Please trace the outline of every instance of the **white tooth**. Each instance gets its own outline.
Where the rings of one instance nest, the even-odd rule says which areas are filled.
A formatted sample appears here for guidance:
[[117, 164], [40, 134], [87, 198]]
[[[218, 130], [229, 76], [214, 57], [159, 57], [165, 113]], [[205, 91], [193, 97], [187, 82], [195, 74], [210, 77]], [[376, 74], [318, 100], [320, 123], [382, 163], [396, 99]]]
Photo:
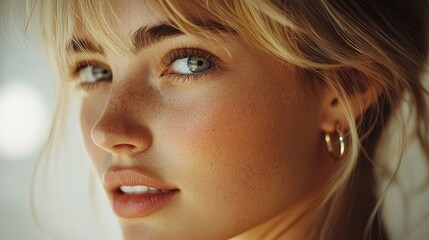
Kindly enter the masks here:
[[144, 193], [148, 192], [149, 188], [146, 186], [136, 186], [136, 190], [135, 191], [139, 193]]
[[121, 186], [120, 189], [122, 192], [129, 193], [132, 191], [132, 187], [128, 186]]
[[169, 192], [171, 191], [167, 190], [161, 190], [156, 188], [140, 185], [136, 185], [138, 186], [121, 186], [120, 189], [123, 193], [128, 194], [145, 194], [147, 193], [152, 194]]
[[127, 194], [140, 194], [147, 193], [149, 191], [149, 187], [145, 186], [140, 185], [136, 186], [121, 186], [120, 189], [123, 192]]

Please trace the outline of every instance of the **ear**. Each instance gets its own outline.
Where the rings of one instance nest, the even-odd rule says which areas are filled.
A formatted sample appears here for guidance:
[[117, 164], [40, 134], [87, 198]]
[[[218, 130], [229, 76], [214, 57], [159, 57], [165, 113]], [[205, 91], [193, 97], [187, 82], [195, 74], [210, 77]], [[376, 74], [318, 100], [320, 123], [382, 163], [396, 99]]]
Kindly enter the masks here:
[[[327, 91], [325, 95], [322, 100], [322, 113], [321, 130], [325, 132], [333, 132], [339, 127], [344, 130], [350, 127], [347, 119], [345, 109], [341, 105], [339, 101], [339, 96], [333, 92]], [[382, 91], [382, 86], [376, 83], [372, 85], [364, 90], [355, 92], [347, 96], [347, 100], [350, 104], [353, 116], [355, 120], [360, 116], [371, 106], [376, 102]]]

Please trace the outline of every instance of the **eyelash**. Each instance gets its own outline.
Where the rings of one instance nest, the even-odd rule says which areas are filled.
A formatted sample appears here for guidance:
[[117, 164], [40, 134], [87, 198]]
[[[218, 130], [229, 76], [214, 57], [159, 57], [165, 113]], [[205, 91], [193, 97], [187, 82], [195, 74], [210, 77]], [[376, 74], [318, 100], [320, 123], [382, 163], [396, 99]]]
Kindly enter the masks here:
[[[176, 49], [169, 51], [161, 61], [161, 65], [163, 69], [160, 75], [162, 77], [169, 77], [174, 78], [175, 81], [181, 83], [189, 81], [195, 81], [207, 74], [211, 73], [216, 70], [217, 66], [220, 62], [219, 58], [213, 54], [201, 49], [197, 48], [191, 48], [184, 47]], [[205, 71], [197, 73], [189, 74], [176, 73], [172, 72], [168, 72], [172, 64], [177, 60], [182, 59], [189, 57], [198, 57], [203, 58], [209, 60], [212, 64], [211, 68]], [[70, 66], [69, 72], [72, 80], [76, 80], [78, 88], [88, 91], [92, 90], [100, 85], [101, 82], [107, 82], [107, 80], [104, 80], [92, 83], [84, 83], [79, 80], [80, 76], [79, 75], [81, 70], [89, 66], [101, 66], [110, 69], [104, 64], [102, 64], [97, 61], [91, 61], [90, 60], [86, 61], [78, 62], [74, 65]]]
[[101, 80], [97, 82], [91, 83], [85, 83], [79, 80], [80, 76], [80, 71], [85, 68], [91, 66], [101, 66], [107, 69], [110, 69], [104, 64], [99, 63], [101, 62], [88, 60], [88, 61], [77, 62], [75, 65], [70, 66], [69, 74], [72, 81], [75, 81], [78, 89], [82, 89], [86, 91], [90, 91], [95, 89], [96, 88], [101, 84], [99, 83], [104, 83], [109, 82], [106, 80]]

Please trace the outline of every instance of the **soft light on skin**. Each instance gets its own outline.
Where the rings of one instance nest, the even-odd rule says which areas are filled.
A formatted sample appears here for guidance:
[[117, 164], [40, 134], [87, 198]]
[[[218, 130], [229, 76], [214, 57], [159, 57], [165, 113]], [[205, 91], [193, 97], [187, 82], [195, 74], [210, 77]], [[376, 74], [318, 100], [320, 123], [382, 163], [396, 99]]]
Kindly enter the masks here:
[[[103, 81], [84, 96], [81, 116], [82, 132], [87, 149], [101, 178], [109, 166], [130, 166], [142, 168], [181, 190], [179, 196], [162, 210], [143, 218], [132, 219], [120, 218], [125, 239], [227, 239], [248, 231], [249, 239], [276, 226], [275, 218], [283, 214], [286, 225], [299, 215], [293, 213], [302, 211], [302, 205], [324, 182], [336, 167], [327, 152], [321, 135], [323, 122], [331, 99], [323, 88], [317, 88], [311, 93], [305, 90], [298, 75], [285, 63], [268, 54], [248, 45], [241, 39], [233, 35], [225, 39], [199, 39], [184, 35], [173, 38], [168, 38], [141, 51], [135, 56], [124, 56], [105, 50], [105, 55], [76, 53], [76, 61], [94, 61], [109, 68], [113, 75], [113, 82]], [[176, 81], [172, 76], [162, 76], [161, 59], [172, 50], [185, 46], [207, 50], [221, 59], [216, 68], [196, 80], [186, 82]], [[163, 15], [152, 12], [143, 1], [112, 1], [113, 8], [120, 21], [120, 25], [112, 25], [124, 42], [129, 42], [129, 36], [141, 26], [158, 24]], [[288, 232], [289, 239], [303, 239], [310, 229], [312, 216], [303, 225]], [[90, 39], [89, 35], [78, 26], [80, 36]]]
[[13, 80], [12, 83], [5, 86], [0, 90], [0, 153], [1, 159], [8, 160], [22, 159], [34, 153], [40, 145], [44, 130], [46, 126], [45, 122], [46, 118], [46, 108], [43, 99], [36, 89], [27, 84], [21, 83], [22, 81]]

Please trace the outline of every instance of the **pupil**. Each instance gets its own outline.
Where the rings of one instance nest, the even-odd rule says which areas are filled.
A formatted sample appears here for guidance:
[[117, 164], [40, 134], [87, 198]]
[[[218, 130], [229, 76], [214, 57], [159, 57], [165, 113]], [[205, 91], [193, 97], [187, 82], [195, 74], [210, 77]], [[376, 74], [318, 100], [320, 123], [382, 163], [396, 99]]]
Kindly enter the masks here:
[[110, 78], [111, 76], [111, 75], [108, 69], [98, 66], [94, 66], [92, 69], [92, 73], [94, 78], [98, 80], [105, 80]]
[[208, 70], [211, 66], [211, 62], [203, 58], [199, 57], [190, 57], [188, 60], [188, 67], [190, 71], [194, 73], [198, 72], [202, 72]]

